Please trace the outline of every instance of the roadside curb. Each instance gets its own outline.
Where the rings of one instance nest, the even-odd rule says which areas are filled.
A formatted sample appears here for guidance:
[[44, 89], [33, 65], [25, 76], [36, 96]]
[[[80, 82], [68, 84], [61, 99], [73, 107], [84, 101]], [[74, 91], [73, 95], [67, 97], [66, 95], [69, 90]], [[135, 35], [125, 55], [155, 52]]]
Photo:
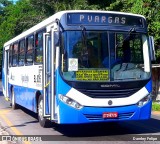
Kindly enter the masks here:
[[152, 111], [151, 113], [154, 115], [159, 115], [160, 117], [160, 111]]

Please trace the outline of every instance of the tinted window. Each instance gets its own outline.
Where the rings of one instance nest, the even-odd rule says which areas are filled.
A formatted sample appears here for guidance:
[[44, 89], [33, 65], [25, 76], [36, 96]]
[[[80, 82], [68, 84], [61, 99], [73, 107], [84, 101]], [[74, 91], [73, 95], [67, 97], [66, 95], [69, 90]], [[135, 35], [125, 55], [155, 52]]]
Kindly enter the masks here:
[[16, 43], [13, 45], [12, 54], [12, 66], [16, 66], [17, 65], [18, 55], [18, 43]]
[[24, 65], [25, 51], [25, 40], [21, 40], [19, 43], [19, 53], [18, 62], [20, 66]]
[[26, 56], [26, 64], [28, 65], [29, 63], [29, 65], [32, 64], [33, 64], [33, 57], [34, 43], [34, 36], [33, 35], [27, 38], [27, 43]]
[[43, 59], [42, 55], [43, 57], [43, 35], [44, 31], [42, 31], [36, 34], [36, 38], [35, 45], [36, 45], [35, 52], [35, 62], [38, 63], [42, 63]]

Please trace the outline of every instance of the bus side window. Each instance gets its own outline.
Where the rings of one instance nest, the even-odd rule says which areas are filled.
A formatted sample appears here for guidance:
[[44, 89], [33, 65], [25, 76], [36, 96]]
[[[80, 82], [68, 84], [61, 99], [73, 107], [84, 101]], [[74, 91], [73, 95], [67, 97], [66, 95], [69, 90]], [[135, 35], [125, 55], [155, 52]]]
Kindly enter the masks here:
[[9, 53], [9, 64], [10, 68], [12, 65], [12, 50], [13, 46], [11, 45], [10, 44]]
[[24, 64], [24, 58], [25, 54], [24, 56], [25, 52], [24, 54], [25, 50], [25, 40], [21, 40], [19, 43], [19, 51], [18, 62], [20, 66], [23, 66]]
[[43, 61], [43, 32], [45, 31], [42, 31], [36, 34], [35, 47], [36, 45], [35, 50], [35, 62], [38, 63], [42, 63]]
[[33, 64], [33, 56], [34, 42], [34, 36], [32, 36], [34, 35], [30, 36], [27, 38], [27, 42], [26, 53], [26, 65], [30, 65]]
[[18, 43], [15, 43], [13, 46], [13, 48], [12, 55], [13, 53], [12, 58], [12, 66], [17, 66], [18, 54]]

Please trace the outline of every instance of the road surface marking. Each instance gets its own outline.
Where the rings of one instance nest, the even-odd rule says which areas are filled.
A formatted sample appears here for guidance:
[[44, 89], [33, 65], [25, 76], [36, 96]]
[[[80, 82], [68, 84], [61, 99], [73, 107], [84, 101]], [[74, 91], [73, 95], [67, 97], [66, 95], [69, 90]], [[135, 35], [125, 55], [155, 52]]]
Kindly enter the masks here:
[[[14, 124], [4, 115], [6, 114], [10, 111], [12, 110], [0, 110], [0, 117], [3, 118], [3, 119], [9, 127], [9, 129], [10, 127], [12, 131], [17, 135], [23, 136], [23, 135], [18, 129], [14, 127]], [[26, 142], [27, 141], [22, 142], [25, 144], [32, 144], [28, 141]]]
[[8, 110], [4, 109], [6, 110], [0, 110], [0, 115], [6, 114], [12, 110]]

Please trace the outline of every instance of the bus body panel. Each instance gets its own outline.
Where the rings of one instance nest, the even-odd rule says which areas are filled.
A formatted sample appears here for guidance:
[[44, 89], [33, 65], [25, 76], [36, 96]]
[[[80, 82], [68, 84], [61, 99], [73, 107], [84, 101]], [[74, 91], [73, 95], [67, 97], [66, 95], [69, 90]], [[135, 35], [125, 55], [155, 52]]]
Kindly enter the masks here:
[[9, 83], [13, 85], [22, 86], [27, 88], [31, 88], [39, 90], [42, 90], [42, 65], [27, 65], [29, 66], [25, 66], [13, 67], [9, 68]]
[[14, 88], [14, 91], [16, 103], [34, 112], [37, 112], [37, 103], [35, 95], [37, 90], [38, 89], [28, 88], [24, 87], [11, 84], [9, 84], [10, 92], [10, 100], [11, 98], [11, 88]]
[[9, 63], [8, 65], [9, 61], [9, 51], [4, 49], [10, 47], [8, 46], [7, 46], [3, 48], [3, 54], [2, 69], [2, 87], [3, 93], [5, 97], [6, 100], [8, 100], [8, 74], [9, 70], [8, 67]]
[[[74, 88], [70, 88], [70, 89], [66, 94], [64, 90], [63, 92], [63, 88], [60, 88], [58, 92], [58, 94], [63, 94], [63, 95], [68, 97], [76, 101], [82, 105], [84, 106], [88, 106], [99, 107], [104, 106], [105, 108], [105, 106], [109, 107], [118, 106], [130, 105], [135, 104], [146, 96], [150, 94], [150, 89], [149, 87], [151, 86], [151, 81], [149, 81], [146, 86], [146, 87], [141, 88], [140, 90], [136, 92], [132, 95], [128, 97], [122, 98], [92, 98], [80, 92]], [[63, 87], [68, 87], [67, 84], [66, 84], [61, 80], [60, 79], [62, 78], [59, 78], [59, 81], [61, 81], [61, 85], [63, 85]], [[110, 100], [112, 100], [112, 105], [109, 105], [108, 102]], [[148, 87], [149, 89], [147, 89]]]
[[[101, 103], [96, 104], [98, 105], [93, 105], [93, 99], [91, 99], [87, 101], [89, 105], [82, 105], [84, 106], [82, 109], [78, 110], [68, 105], [57, 98], [57, 101], [59, 101], [58, 105], [59, 105], [58, 113], [59, 117], [58, 123], [62, 124], [81, 123], [100, 122], [118, 121], [129, 120], [138, 120], [149, 119], [151, 116], [151, 112], [152, 100], [149, 100], [144, 106], [140, 107], [137, 104], [140, 99], [141, 100], [144, 97], [150, 93], [152, 81], [151, 80], [146, 84], [147, 85], [140, 90], [140, 91], [144, 88], [146, 93], [143, 94], [142, 92], [137, 92], [137, 97], [140, 97], [139, 100], [137, 99], [136, 100], [137, 102], [131, 101], [132, 100], [128, 101], [131, 103], [127, 103], [125, 100], [126, 98], [123, 100], [120, 97], [119, 102], [119, 106], [113, 104], [112, 106], [108, 105], [108, 101], [110, 100], [114, 101], [115, 100], [110, 98], [108, 99], [101, 99], [101, 102], [106, 102], [105, 106]], [[68, 95], [67, 89], [66, 89], [64, 94], [63, 87], [68, 87], [69, 92], [71, 89], [74, 89], [66, 85], [60, 77], [58, 81], [61, 81], [61, 87], [58, 92], [60, 94], [67, 95], [65, 96], [73, 98], [76, 96], [85, 101], [86, 101], [83, 94], [74, 92], [73, 95]], [[102, 114], [106, 112], [118, 112], [119, 117], [116, 119], [104, 119], [102, 118]], [[120, 106], [121, 102], [121, 100], [125, 102], [124, 103], [124, 104]], [[129, 97], [136, 97], [136, 93], [133, 95]], [[96, 98], [94, 99], [97, 103], [98, 102]], [[79, 100], [75, 98], [74, 100], [77, 101]]]
[[32, 111], [37, 112], [37, 107], [36, 92], [39, 91], [42, 95], [42, 65], [33, 65], [31, 66], [27, 66], [13, 67], [9, 69], [9, 73], [8, 77], [9, 81], [8, 87], [9, 99], [11, 100], [12, 93], [12, 89], [14, 89], [15, 99], [16, 99], [16, 103]]
[[6, 87], [5, 86], [5, 80], [6, 82], [5, 75], [4, 68], [2, 68], [2, 85], [3, 95], [5, 96]]

